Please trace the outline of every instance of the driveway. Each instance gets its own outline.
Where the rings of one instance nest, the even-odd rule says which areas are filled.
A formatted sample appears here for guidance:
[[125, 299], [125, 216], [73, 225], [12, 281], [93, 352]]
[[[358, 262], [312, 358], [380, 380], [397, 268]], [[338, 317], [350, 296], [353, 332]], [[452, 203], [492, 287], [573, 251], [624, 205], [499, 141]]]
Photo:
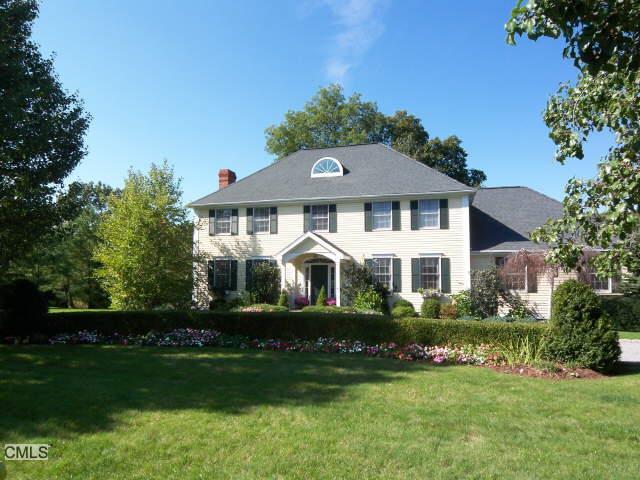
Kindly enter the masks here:
[[640, 363], [640, 340], [628, 340], [620, 339], [620, 345], [622, 350], [622, 354], [620, 360], [624, 362], [636, 362]]

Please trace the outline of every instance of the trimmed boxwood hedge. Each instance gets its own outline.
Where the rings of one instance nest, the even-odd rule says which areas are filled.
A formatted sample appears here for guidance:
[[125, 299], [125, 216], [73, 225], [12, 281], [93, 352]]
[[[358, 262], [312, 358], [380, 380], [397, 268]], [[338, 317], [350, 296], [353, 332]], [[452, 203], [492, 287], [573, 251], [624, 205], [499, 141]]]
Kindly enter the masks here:
[[[237, 334], [266, 339], [277, 338], [285, 340], [294, 338], [307, 339], [326, 337], [364, 341], [369, 343], [395, 342], [402, 345], [413, 342], [433, 345], [438, 344], [496, 344], [524, 338], [536, 340], [544, 334], [546, 326], [537, 324], [515, 323], [492, 323], [458, 320], [438, 320], [418, 318], [393, 319], [387, 316], [358, 314], [335, 314], [283, 312], [265, 313], [190, 311], [146, 311], [142, 312], [120, 311], [98, 312], [65, 312], [49, 314], [44, 333], [48, 334], [76, 332], [80, 330], [95, 330], [104, 334], [142, 334], [152, 331], [167, 331], [177, 328], [215, 329], [228, 334]], [[0, 326], [0, 333], [7, 335], [12, 332], [3, 332]]]

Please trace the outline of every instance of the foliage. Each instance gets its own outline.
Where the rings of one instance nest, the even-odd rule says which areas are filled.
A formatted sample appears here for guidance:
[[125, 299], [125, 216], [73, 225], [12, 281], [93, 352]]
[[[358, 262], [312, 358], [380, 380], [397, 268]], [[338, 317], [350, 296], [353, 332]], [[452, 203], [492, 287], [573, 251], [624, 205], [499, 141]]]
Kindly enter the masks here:
[[302, 149], [317, 148], [369, 143], [383, 143], [468, 185], [478, 186], [487, 178], [483, 171], [467, 168], [467, 152], [462, 148], [460, 139], [454, 136], [442, 140], [438, 138], [430, 139], [419, 118], [404, 111], [398, 111], [393, 115], [387, 116], [380, 112], [376, 103], [363, 101], [360, 94], [354, 93], [349, 99], [345, 97], [341, 86], [335, 84], [320, 89], [301, 111], [288, 110], [281, 124], [269, 126], [266, 130], [266, 150], [280, 158]]
[[628, 297], [635, 297], [640, 298], [640, 276], [624, 275], [622, 278], [618, 287], [619, 292]]
[[297, 295], [295, 298], [294, 303], [297, 308], [302, 308], [309, 305], [309, 300], [306, 296], [302, 295]]
[[397, 305], [397, 301], [392, 309], [391, 313], [392, 317], [397, 318], [416, 317], [417, 313], [412, 304], [411, 306], [405, 305]]
[[546, 353], [549, 359], [565, 363], [569, 362], [601, 371], [609, 371], [616, 362], [620, 354], [620, 348], [618, 344], [618, 337], [609, 319], [603, 312], [600, 300], [590, 287], [574, 280], [570, 280], [561, 284], [555, 291], [552, 298], [552, 314], [548, 337], [545, 345]]
[[414, 308], [414, 307], [413, 303], [409, 301], [402, 298], [399, 298], [393, 302], [393, 308], [401, 306]]
[[327, 299], [326, 290], [324, 286], [322, 286], [317, 296], [316, 302], [316, 306], [324, 306], [326, 303]]
[[498, 346], [499, 351], [501, 355], [505, 360], [508, 365], [515, 366], [529, 365], [534, 366], [538, 366], [544, 362], [543, 350], [544, 351], [543, 339], [539, 338], [532, 341], [528, 336], [523, 338], [514, 339]]
[[472, 317], [474, 312], [471, 298], [471, 294], [470, 290], [463, 290], [458, 293], [450, 295], [453, 303], [456, 308], [457, 314], [460, 317]]
[[98, 228], [97, 234], [99, 241], [94, 257], [101, 265], [97, 272], [99, 280], [110, 296], [114, 307], [127, 310], [148, 309], [167, 304], [177, 307], [188, 305], [191, 297], [193, 260], [192, 234], [193, 226], [183, 205], [180, 181], [175, 178], [173, 171], [166, 162], [161, 166], [152, 165], [148, 174], [130, 171], [120, 197], [111, 196], [109, 208]]
[[614, 134], [615, 142], [600, 163], [596, 178], [585, 180], [573, 178], [567, 184], [562, 217], [549, 222], [533, 233], [532, 238], [552, 245], [546, 258], [569, 269], [578, 267], [584, 247], [601, 249], [602, 253], [592, 259], [594, 267], [603, 276], [614, 276], [625, 267], [634, 274], [640, 274], [640, 109], [640, 43], [636, 37], [640, 20], [640, 4], [633, 0], [602, 2], [566, 2], [559, 0], [530, 0], [525, 7], [519, 2], [506, 26], [509, 42], [514, 43], [515, 35], [525, 35], [534, 40], [542, 36], [555, 38], [562, 37], [565, 43], [564, 56], [572, 59], [580, 73], [575, 84], [564, 84], [548, 102], [544, 117], [552, 139], [557, 145], [556, 160], [562, 163], [572, 157], [580, 159], [584, 157], [583, 145], [593, 133], [608, 130]]
[[288, 307], [280, 306], [271, 304], [263, 303], [259, 303], [257, 304], [247, 305], [243, 306], [239, 306], [233, 309], [233, 311], [242, 312], [252, 312], [256, 313], [263, 312], [288, 312]]
[[23, 337], [45, 332], [48, 306], [46, 297], [39, 291], [34, 283], [24, 279], [19, 279], [0, 286], [0, 325], [5, 334]]
[[278, 300], [280, 285], [280, 271], [278, 267], [267, 262], [258, 262], [253, 268], [251, 284], [247, 288], [252, 297], [252, 303], [262, 303], [275, 304]]
[[84, 111], [82, 102], [77, 95], [66, 93], [54, 70], [53, 58], [44, 58], [31, 38], [32, 26], [38, 14], [38, 3], [34, 0], [8, 0], [0, 5], [0, 112], [0, 214], [0, 272], [5, 272], [12, 262], [28, 253], [34, 247], [33, 239], [45, 235], [67, 215], [55, 199], [64, 181], [85, 155], [84, 135], [88, 127], [90, 118]]
[[497, 316], [493, 316], [480, 319], [479, 321], [483, 322], [498, 323], [512, 323], [516, 322], [521, 323], [536, 323], [540, 321], [532, 316], [526, 316], [519, 318], [508, 316], [501, 316], [495, 315]]
[[458, 317], [458, 313], [456, 305], [452, 303], [444, 303], [440, 305], [440, 318], [445, 319], [454, 319]]
[[516, 319], [535, 318], [534, 312], [529, 307], [526, 301], [523, 300], [518, 293], [503, 291], [500, 294], [500, 302], [507, 310], [507, 316]]
[[334, 306], [326, 305], [322, 306], [316, 305], [307, 306], [302, 309], [302, 313], [356, 313], [356, 309], [352, 307], [348, 306]]
[[623, 297], [616, 297], [602, 298], [602, 306], [603, 310], [611, 320], [616, 330], [640, 331], [640, 297], [635, 296]]
[[289, 305], [288, 295], [286, 291], [287, 290], [282, 290], [280, 293], [277, 304], [279, 306], [288, 307]]
[[369, 286], [357, 293], [353, 302], [353, 306], [356, 310], [361, 311], [365, 310], [366, 311], [373, 310], [371, 311], [382, 312], [383, 310], [383, 304], [384, 300], [381, 294], [373, 286]]
[[473, 315], [478, 315], [482, 317], [488, 317], [496, 315], [498, 310], [501, 285], [499, 277], [495, 268], [480, 270], [471, 270], [471, 288], [469, 296]]
[[421, 306], [421, 317], [427, 318], [436, 319], [440, 317], [440, 308], [441, 306], [439, 300], [435, 298], [425, 298]]

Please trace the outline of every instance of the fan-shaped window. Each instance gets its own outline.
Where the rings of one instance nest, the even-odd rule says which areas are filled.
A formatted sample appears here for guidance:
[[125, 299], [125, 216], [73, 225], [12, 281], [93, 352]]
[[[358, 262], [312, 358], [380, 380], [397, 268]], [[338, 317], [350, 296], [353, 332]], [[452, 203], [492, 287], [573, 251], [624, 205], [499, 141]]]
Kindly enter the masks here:
[[319, 177], [342, 176], [343, 174], [343, 168], [341, 164], [336, 159], [329, 157], [324, 157], [315, 162], [312, 168], [311, 177]]

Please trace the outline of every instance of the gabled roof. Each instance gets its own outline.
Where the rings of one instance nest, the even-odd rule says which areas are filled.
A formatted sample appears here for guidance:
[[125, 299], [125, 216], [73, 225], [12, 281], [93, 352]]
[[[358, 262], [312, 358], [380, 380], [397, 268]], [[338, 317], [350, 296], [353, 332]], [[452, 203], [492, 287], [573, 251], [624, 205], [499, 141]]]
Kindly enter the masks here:
[[543, 194], [526, 187], [497, 187], [479, 189], [475, 195], [470, 212], [471, 232], [471, 247], [473, 251], [489, 250], [502, 251], [526, 249], [534, 250], [547, 248], [545, 244], [536, 244], [530, 240], [530, 233], [551, 218], [560, 218], [563, 210], [562, 203]]
[[[429, 167], [382, 144], [365, 144], [331, 148], [300, 150], [279, 160], [264, 168], [224, 188], [191, 203], [191, 207], [232, 204], [247, 204], [339, 199], [453, 192], [474, 192], [475, 190]], [[324, 157], [336, 158], [344, 167], [344, 175], [311, 179], [311, 169], [315, 162]]]

